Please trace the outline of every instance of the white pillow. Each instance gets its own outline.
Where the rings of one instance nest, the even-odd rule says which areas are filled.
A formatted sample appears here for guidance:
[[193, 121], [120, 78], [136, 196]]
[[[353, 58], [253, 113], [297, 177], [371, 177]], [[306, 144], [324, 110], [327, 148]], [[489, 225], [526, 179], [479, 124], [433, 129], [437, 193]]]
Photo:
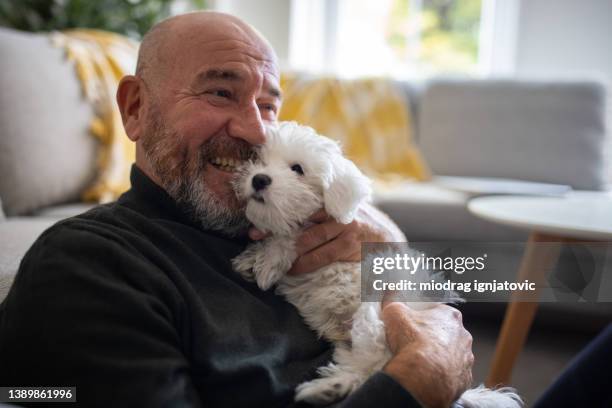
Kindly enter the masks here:
[[94, 179], [97, 142], [88, 130], [93, 116], [93, 110], [83, 97], [80, 85], [75, 74], [74, 64], [66, 60], [63, 50], [53, 46], [45, 34], [35, 34], [0, 28], [0, 129], [0, 192], [5, 213], [9, 216], [29, 213], [45, 206], [79, 200], [80, 193]]

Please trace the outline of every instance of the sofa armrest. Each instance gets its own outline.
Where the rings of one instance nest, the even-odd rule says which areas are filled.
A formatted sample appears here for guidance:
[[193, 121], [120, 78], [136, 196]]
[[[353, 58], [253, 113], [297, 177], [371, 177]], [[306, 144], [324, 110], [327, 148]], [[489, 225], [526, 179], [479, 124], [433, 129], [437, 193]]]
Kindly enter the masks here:
[[8, 292], [17, 272], [22, 258], [31, 246], [40, 235], [44, 231], [56, 222], [56, 219], [43, 219], [39, 217], [11, 217], [0, 223], [0, 303], [4, 299]]

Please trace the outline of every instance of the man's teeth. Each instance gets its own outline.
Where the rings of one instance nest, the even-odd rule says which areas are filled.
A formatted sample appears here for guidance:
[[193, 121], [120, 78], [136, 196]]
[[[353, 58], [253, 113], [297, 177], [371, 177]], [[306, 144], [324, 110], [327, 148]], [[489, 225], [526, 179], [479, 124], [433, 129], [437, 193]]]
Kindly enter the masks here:
[[222, 170], [231, 171], [236, 169], [236, 167], [237, 167], [243, 163], [244, 162], [237, 159], [222, 157], [216, 157], [210, 160], [210, 162], [215, 166], [222, 169]]

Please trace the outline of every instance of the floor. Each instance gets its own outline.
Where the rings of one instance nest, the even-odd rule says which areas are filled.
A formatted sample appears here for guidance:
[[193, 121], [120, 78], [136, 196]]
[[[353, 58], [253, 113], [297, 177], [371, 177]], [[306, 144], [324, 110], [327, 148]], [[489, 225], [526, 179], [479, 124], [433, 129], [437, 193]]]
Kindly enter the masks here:
[[[531, 406], [543, 392], [563, 370], [566, 365], [596, 334], [591, 331], [579, 331], [548, 327], [536, 324], [531, 332], [524, 350], [519, 359], [513, 373], [512, 385], [516, 388], [525, 401], [527, 407]], [[474, 376], [474, 383], [478, 384], [483, 382], [488, 372], [490, 363], [494, 352], [495, 344], [500, 325], [500, 319], [481, 319], [464, 314], [464, 324], [474, 337], [473, 348], [475, 357]]]

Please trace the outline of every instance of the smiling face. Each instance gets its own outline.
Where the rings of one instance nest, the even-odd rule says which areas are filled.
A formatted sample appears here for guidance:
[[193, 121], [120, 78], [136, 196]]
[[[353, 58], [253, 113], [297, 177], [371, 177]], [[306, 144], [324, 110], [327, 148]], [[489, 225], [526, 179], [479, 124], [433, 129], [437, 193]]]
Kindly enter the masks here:
[[137, 165], [154, 181], [165, 189], [176, 201], [189, 208], [206, 228], [235, 232], [247, 225], [243, 215], [244, 209], [232, 190], [231, 183], [237, 166], [252, 155], [254, 147], [265, 141], [264, 124], [275, 122], [280, 103], [279, 74], [274, 53], [265, 40], [249, 26], [234, 17], [218, 13], [192, 13], [165, 21], [144, 39], [135, 80], [140, 93], [137, 116], [130, 122], [130, 95], [122, 97], [121, 85], [118, 97], [123, 116], [126, 132], [137, 144]]

